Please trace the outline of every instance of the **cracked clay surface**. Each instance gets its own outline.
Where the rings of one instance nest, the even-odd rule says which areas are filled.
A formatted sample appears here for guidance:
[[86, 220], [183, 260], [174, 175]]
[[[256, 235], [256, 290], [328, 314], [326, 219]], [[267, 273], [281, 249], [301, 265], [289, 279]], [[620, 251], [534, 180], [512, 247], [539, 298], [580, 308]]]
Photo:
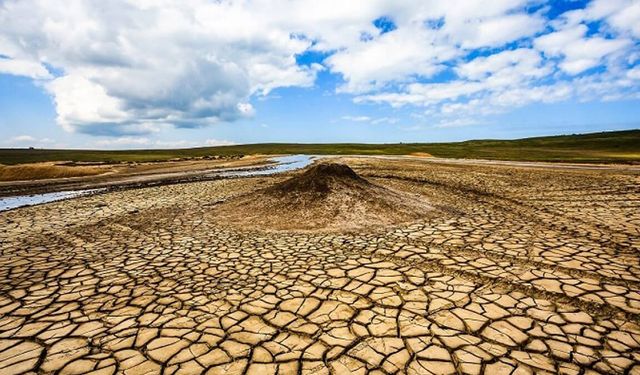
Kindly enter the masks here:
[[120, 191], [0, 213], [0, 374], [376, 374], [511, 374], [552, 373], [577, 374], [640, 374], [640, 177], [632, 172], [563, 170], [491, 166], [450, 165], [403, 160], [342, 159], [363, 177], [382, 186], [428, 200], [440, 213], [397, 226], [351, 232], [311, 232], [240, 230], [217, 220], [213, 207], [220, 201], [272, 185], [285, 177], [269, 177], [201, 182]]

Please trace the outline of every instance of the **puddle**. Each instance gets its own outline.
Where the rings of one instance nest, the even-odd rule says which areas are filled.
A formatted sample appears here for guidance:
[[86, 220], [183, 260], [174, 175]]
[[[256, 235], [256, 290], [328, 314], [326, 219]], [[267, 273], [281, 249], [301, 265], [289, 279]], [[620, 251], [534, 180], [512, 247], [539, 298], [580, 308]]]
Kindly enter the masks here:
[[9, 197], [0, 198], [0, 211], [3, 211], [25, 206], [30, 206], [67, 199], [74, 198], [90, 194], [105, 189], [89, 189], [85, 190], [66, 191], [41, 194], [28, 195]]
[[[267, 175], [286, 172], [304, 168], [313, 162], [316, 156], [304, 155], [292, 155], [270, 158], [270, 161], [277, 163], [264, 168], [253, 168], [241, 170], [236, 169], [227, 171], [221, 170], [209, 175], [210, 176], [235, 177], [245, 177]], [[0, 198], [0, 211], [4, 211], [20, 207], [37, 205], [61, 200], [80, 197], [96, 192], [101, 191], [106, 189], [87, 189], [83, 190], [67, 191], [8, 197]]]
[[289, 156], [274, 157], [269, 159], [269, 160], [277, 164], [272, 165], [265, 168], [240, 170], [224, 171], [215, 173], [216, 176], [231, 177], [244, 177], [253, 176], [268, 175], [286, 172], [304, 168], [312, 163], [317, 156], [303, 155], [293, 155]]

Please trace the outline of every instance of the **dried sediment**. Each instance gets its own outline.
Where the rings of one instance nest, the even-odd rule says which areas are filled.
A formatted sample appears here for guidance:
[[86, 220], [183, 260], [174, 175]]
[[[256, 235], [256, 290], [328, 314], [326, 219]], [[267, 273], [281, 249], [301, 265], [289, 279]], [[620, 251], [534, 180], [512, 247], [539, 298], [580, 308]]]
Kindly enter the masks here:
[[364, 229], [356, 233], [247, 232], [226, 227], [210, 214], [215, 203], [278, 184], [282, 177], [218, 180], [118, 191], [0, 213], [0, 374], [81, 374], [393, 374], [636, 374], [640, 373], [640, 222], [638, 173], [623, 171], [588, 171], [452, 165], [403, 160], [345, 160], [370, 183], [454, 208], [425, 220], [385, 228], [383, 233]]
[[338, 231], [347, 231], [396, 224], [427, 217], [435, 214], [435, 210], [426, 200], [414, 195], [389, 189], [372, 183], [361, 177], [348, 166], [343, 164], [327, 163], [314, 166], [305, 172], [280, 183], [229, 200], [215, 209], [215, 215], [223, 222], [246, 229], [281, 230]]

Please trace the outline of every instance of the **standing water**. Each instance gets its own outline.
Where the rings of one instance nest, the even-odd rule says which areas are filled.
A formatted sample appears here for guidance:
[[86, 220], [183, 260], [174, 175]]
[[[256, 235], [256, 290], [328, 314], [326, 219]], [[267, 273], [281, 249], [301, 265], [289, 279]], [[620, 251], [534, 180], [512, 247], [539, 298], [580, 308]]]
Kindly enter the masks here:
[[90, 194], [105, 189], [87, 189], [85, 190], [64, 191], [41, 194], [27, 195], [0, 198], [0, 211], [3, 211], [19, 207], [36, 205], [61, 200], [78, 197]]
[[[268, 175], [286, 172], [304, 168], [312, 163], [315, 157], [307, 155], [292, 155], [288, 156], [275, 157], [268, 159], [276, 165], [270, 165], [264, 168], [252, 168], [240, 170], [235, 170], [228, 168], [217, 170], [207, 176], [235, 177], [244, 177]], [[84, 190], [64, 191], [39, 194], [6, 197], [0, 198], [0, 212], [24, 206], [31, 206], [51, 202], [85, 196], [95, 192], [106, 190], [107, 189], [86, 189]]]
[[312, 163], [315, 157], [316, 156], [302, 155], [293, 155], [289, 156], [274, 157], [268, 160], [275, 163], [275, 165], [271, 165], [265, 168], [259, 169], [234, 170], [218, 172], [211, 174], [224, 177], [235, 177], [256, 176], [276, 174], [299, 169], [304, 168]]

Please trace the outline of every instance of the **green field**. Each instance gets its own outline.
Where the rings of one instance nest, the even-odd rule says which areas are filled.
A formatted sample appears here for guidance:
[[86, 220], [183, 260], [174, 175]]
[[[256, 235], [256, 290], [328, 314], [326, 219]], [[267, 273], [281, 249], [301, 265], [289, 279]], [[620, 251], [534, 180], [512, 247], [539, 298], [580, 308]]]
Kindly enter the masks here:
[[514, 140], [476, 140], [460, 142], [442, 143], [359, 144], [346, 143], [332, 144], [303, 144], [273, 143], [165, 150], [133, 150], [111, 151], [85, 150], [17, 149], [0, 149], [0, 164], [6, 165], [31, 162], [50, 161], [103, 162], [131, 162], [162, 161], [179, 158], [188, 158], [219, 155], [280, 154], [332, 154], [347, 155], [351, 154], [372, 155], [406, 155], [414, 153], [428, 153], [436, 157], [531, 161], [547, 161], [623, 163], [640, 163], [640, 130], [529, 138]]

